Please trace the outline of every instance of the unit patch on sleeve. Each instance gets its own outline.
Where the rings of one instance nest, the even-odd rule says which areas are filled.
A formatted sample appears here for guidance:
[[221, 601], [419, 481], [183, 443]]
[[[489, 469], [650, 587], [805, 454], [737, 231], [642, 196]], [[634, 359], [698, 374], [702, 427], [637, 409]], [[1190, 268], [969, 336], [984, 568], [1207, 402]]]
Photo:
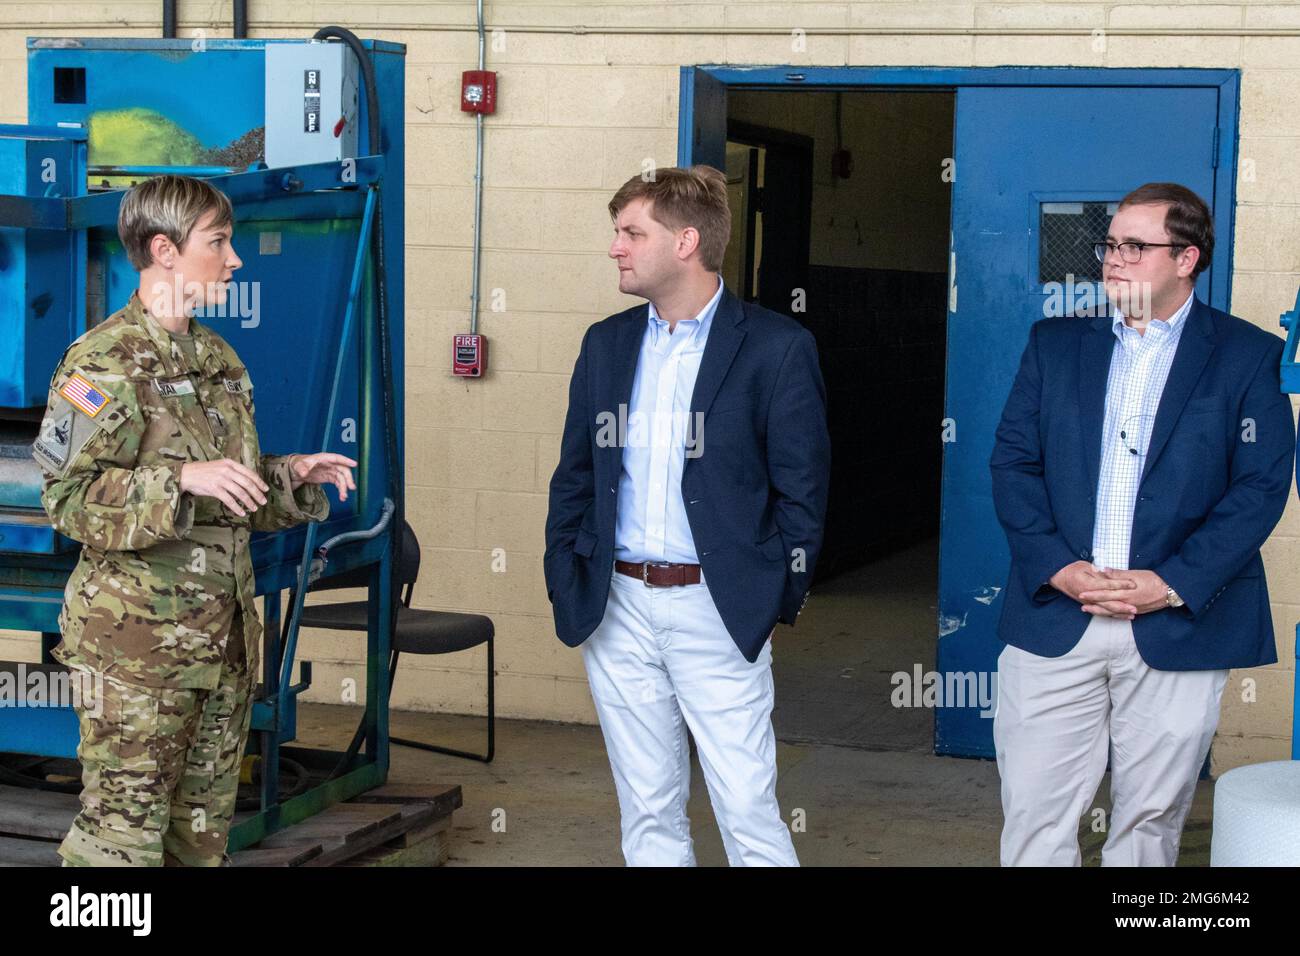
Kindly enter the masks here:
[[70, 409], [60, 416], [51, 416], [44, 421], [42, 430], [33, 444], [33, 451], [39, 460], [44, 460], [56, 471], [61, 471], [67, 462], [71, 444], [74, 412]]

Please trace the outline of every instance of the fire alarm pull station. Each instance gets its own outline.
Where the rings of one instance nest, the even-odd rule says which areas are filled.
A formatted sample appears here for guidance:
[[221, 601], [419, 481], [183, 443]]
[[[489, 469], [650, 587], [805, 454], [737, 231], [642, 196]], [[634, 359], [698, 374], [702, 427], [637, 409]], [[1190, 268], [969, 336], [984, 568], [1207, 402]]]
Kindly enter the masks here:
[[462, 91], [461, 110], [467, 112], [476, 112], [486, 114], [495, 113], [496, 95], [496, 73], [492, 71], [478, 70], [469, 70], [462, 73]]
[[457, 376], [472, 377], [481, 377], [486, 369], [487, 351], [487, 340], [481, 334], [458, 334], [454, 336], [453, 353], [453, 374]]

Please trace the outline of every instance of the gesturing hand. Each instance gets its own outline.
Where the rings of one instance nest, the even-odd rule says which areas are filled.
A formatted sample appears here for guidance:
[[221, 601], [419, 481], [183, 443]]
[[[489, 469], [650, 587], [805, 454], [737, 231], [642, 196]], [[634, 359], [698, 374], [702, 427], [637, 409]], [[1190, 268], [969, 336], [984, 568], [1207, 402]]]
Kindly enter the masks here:
[[188, 462], [182, 465], [180, 476], [181, 491], [197, 495], [216, 498], [232, 511], [241, 517], [266, 503], [265, 492], [270, 489], [257, 473], [239, 462], [227, 458], [214, 461]]
[[1084, 611], [1100, 616], [1131, 620], [1139, 611], [1130, 598], [1138, 586], [1131, 576], [1132, 572], [1099, 570], [1087, 561], [1080, 560], [1065, 566], [1050, 579], [1050, 584], [1081, 604]]
[[340, 501], [346, 501], [349, 489], [356, 489], [351, 469], [357, 466], [357, 462], [340, 454], [323, 452], [309, 455], [295, 455], [290, 457], [290, 467], [294, 490], [304, 483], [317, 484], [333, 483], [338, 491]]

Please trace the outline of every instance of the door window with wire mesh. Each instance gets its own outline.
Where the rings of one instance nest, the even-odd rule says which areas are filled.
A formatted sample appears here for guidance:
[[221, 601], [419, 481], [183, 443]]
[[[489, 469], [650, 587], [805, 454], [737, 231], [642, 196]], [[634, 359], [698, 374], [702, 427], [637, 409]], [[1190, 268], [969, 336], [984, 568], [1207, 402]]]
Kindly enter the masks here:
[[1097, 260], [1093, 248], [1094, 243], [1104, 240], [1110, 220], [1117, 208], [1119, 202], [1044, 202], [1040, 204], [1039, 231], [1039, 283], [1066, 283], [1071, 275], [1074, 283], [1101, 280], [1101, 263]]

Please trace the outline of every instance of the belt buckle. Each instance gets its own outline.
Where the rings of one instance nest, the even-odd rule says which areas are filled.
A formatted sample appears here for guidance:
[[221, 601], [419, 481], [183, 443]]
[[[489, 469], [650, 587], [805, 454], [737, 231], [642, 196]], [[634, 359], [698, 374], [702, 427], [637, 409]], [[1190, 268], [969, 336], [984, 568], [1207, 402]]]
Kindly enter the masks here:
[[672, 562], [647, 562], [642, 563], [642, 575], [643, 584], [647, 587], [660, 587], [669, 585], [655, 585], [650, 583], [648, 579], [648, 572], [650, 567], [671, 567]]

